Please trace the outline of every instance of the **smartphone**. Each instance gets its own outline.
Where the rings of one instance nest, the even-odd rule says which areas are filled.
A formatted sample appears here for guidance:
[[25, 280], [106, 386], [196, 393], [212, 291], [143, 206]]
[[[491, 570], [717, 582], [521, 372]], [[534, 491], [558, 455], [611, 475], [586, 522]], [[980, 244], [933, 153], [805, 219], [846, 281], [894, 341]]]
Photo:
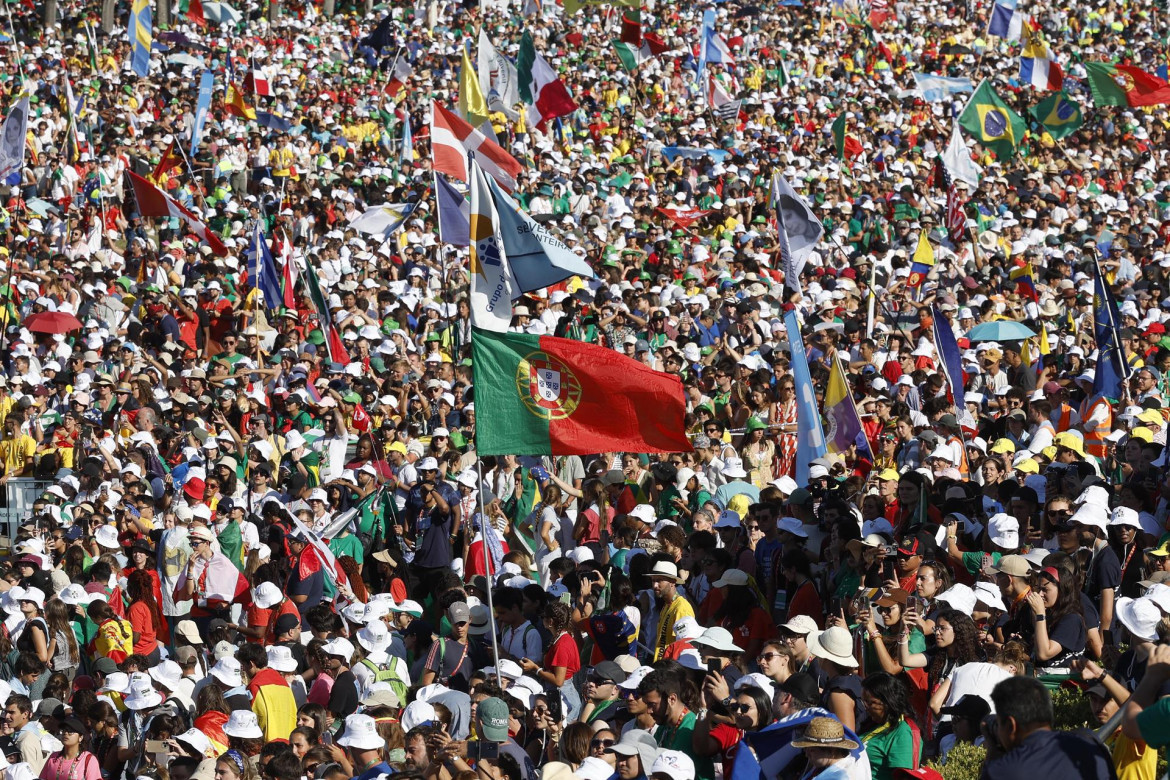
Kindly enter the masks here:
[[721, 675], [721, 665], [718, 659], [708, 659], [707, 664], [708, 674], [715, 675]]
[[322, 744], [328, 746], [332, 745], [333, 741], [333, 737], [331, 732], [326, 731], [321, 735], [321, 740]]
[[473, 757], [478, 760], [487, 759], [497, 759], [499, 756], [499, 743], [478, 740], [474, 743], [475, 747], [473, 751], [469, 749], [469, 753], [473, 753]]
[[168, 749], [166, 742], [162, 740], [146, 740], [145, 745], [145, 752], [157, 754], [166, 754]]

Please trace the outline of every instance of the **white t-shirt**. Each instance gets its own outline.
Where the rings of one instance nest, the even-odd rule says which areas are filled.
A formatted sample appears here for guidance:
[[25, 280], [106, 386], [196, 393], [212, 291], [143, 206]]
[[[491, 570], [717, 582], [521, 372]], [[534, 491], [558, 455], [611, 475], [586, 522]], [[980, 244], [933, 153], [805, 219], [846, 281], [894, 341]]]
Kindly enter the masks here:
[[991, 708], [991, 713], [995, 714], [995, 707], [990, 695], [996, 684], [1013, 676], [1012, 673], [995, 664], [982, 662], [963, 664], [952, 673], [950, 690], [944, 706], [954, 706], [964, 695], [973, 694], [980, 696], [986, 700]]

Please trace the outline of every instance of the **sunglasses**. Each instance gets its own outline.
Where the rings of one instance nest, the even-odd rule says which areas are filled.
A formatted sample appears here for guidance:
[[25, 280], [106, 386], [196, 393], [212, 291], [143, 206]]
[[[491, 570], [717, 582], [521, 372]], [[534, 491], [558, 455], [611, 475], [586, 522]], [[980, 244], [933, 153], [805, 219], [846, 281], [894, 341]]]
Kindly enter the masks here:
[[591, 677], [587, 680], [597, 686], [608, 685], [615, 684], [612, 680], [594, 677]]
[[746, 713], [750, 709], [750, 705], [741, 703], [737, 703], [729, 706], [729, 711], [733, 713]]
[[[776, 652], [765, 652], [757, 656], [757, 662], [765, 661], [769, 661], [777, 657], [781, 656], [781, 654]], [[789, 639], [786, 636], [785, 639]]]
[[614, 745], [616, 741], [612, 739], [593, 739], [590, 743], [591, 749], [608, 748]]

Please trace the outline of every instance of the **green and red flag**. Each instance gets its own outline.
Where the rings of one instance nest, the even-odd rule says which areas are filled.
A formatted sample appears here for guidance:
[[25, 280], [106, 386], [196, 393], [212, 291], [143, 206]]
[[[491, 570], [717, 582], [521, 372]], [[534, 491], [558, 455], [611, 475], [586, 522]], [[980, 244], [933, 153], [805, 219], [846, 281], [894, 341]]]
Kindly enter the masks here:
[[682, 382], [677, 376], [659, 372], [606, 348], [569, 339], [473, 329], [472, 347], [477, 425], [477, 452], [481, 455], [562, 455], [620, 451], [645, 453], [690, 451], [693, 447], [685, 432], [685, 406]]
[[1085, 66], [1094, 103], [1099, 106], [1143, 107], [1170, 103], [1170, 83], [1137, 67], [1099, 62], [1085, 62]]
[[833, 123], [831, 128], [836, 156], [842, 160], [852, 159], [861, 155], [864, 150], [860, 142], [855, 138], [849, 135], [847, 131], [847, 117], [846, 112], [842, 112]]

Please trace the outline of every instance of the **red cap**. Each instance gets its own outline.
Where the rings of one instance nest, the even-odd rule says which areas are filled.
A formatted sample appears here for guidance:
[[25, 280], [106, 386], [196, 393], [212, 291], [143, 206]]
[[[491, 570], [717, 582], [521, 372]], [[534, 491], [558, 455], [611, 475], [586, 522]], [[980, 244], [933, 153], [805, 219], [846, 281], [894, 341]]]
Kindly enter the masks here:
[[1166, 327], [1162, 323], [1158, 322], [1154, 322], [1149, 325], [1147, 329], [1149, 333], [1158, 334], [1166, 334]]
[[1044, 384], [1042, 389], [1045, 394], [1054, 394], [1060, 392], [1062, 388], [1056, 381], [1049, 381]]

